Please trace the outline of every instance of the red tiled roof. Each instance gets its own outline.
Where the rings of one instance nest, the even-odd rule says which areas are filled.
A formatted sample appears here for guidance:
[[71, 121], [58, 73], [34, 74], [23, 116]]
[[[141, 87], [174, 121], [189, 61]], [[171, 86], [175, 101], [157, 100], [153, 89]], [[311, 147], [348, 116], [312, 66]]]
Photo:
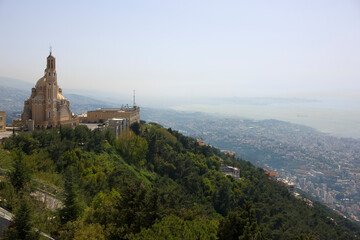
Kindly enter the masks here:
[[235, 154], [230, 152], [226, 152], [224, 153], [230, 156], [234, 156]]

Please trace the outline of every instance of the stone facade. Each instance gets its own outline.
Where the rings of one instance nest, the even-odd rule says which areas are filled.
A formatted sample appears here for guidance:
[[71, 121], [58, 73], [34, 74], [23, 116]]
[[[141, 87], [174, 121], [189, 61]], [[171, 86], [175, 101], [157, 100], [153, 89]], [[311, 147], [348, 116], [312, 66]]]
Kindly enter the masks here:
[[128, 135], [129, 127], [129, 121], [128, 123], [127, 119], [122, 119], [112, 118], [114, 119], [109, 119], [106, 123], [106, 127], [114, 134], [115, 138]]
[[89, 123], [104, 123], [110, 119], [127, 119], [130, 125], [135, 122], [140, 122], [140, 108], [136, 106], [132, 107], [128, 107], [109, 109], [98, 109], [94, 111], [88, 111], [86, 121]]
[[5, 111], [0, 111], [0, 132], [6, 131], [6, 116]]
[[62, 94], [62, 89], [58, 85], [57, 80], [56, 65], [55, 58], [50, 51], [50, 54], [47, 58], [47, 65], [44, 76], [37, 81], [35, 88], [32, 88], [31, 96], [24, 103], [24, 110], [21, 118], [24, 125], [31, 129], [33, 125], [35, 129], [48, 128], [63, 126], [75, 126], [79, 124], [79, 120], [73, 118], [70, 108], [70, 103]]

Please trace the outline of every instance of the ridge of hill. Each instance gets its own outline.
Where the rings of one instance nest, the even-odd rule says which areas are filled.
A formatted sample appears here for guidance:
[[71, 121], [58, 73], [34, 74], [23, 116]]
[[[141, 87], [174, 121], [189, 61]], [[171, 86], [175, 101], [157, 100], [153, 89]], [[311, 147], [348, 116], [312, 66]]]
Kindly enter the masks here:
[[[90, 234], [97, 239], [268, 239], [357, 239], [360, 234], [360, 227], [315, 202], [313, 207], [308, 207], [304, 201], [297, 199], [284, 187], [269, 179], [262, 169], [254, 167], [251, 163], [225, 154], [213, 147], [199, 145], [196, 139], [185, 136], [171, 129], [166, 129], [156, 124], [142, 124], [131, 126], [136, 134], [132, 133], [128, 136], [116, 139], [108, 132], [102, 133], [98, 130], [91, 131], [85, 126], [79, 126], [74, 129], [68, 128], [22, 133], [5, 140], [4, 148], [17, 154], [11, 155], [0, 149], [0, 167], [13, 165], [13, 173], [22, 174], [15, 169], [30, 170], [39, 180], [64, 188], [65, 194], [63, 198], [64, 208], [57, 212], [45, 211], [36, 201], [28, 200], [33, 207], [35, 216], [35, 227], [60, 239], [72, 239], [79, 234]], [[0, 185], [0, 196], [8, 201], [0, 202], [5, 207], [17, 210], [16, 192], [20, 194], [32, 192], [23, 181], [20, 188], [17, 180], [23, 178], [14, 178], [7, 184]], [[240, 168], [240, 180], [224, 175], [220, 170], [221, 164]]]

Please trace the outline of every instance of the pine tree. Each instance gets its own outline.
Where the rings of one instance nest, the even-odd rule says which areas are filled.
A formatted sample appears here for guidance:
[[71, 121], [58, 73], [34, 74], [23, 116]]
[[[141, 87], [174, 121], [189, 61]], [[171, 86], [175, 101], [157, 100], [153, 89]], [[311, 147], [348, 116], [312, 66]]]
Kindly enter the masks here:
[[81, 209], [80, 205], [78, 201], [78, 197], [74, 187], [71, 174], [68, 174], [65, 178], [65, 182], [64, 186], [65, 190], [65, 195], [64, 206], [59, 212], [61, 223], [64, 224], [70, 221], [74, 221], [75, 220], [79, 217], [81, 213]]
[[141, 131], [140, 124], [141, 123], [135, 122], [132, 124], [131, 124], [130, 128], [136, 135], [140, 135]]
[[256, 219], [254, 211], [252, 208], [251, 203], [247, 202], [246, 201], [244, 210], [240, 208], [233, 212], [232, 212], [225, 218], [220, 223], [218, 235], [220, 240], [224, 239], [228, 240], [232, 239], [237, 240], [260, 240], [265, 239], [259, 226]]
[[260, 240], [264, 239], [260, 228], [258, 224], [255, 216], [255, 212], [252, 206], [249, 202], [246, 202], [245, 205], [244, 218], [247, 220], [243, 230], [243, 235], [239, 237], [239, 240]]
[[13, 168], [13, 169], [9, 174], [10, 181], [16, 191], [17, 192], [18, 192], [24, 188], [26, 184], [30, 182], [31, 176], [23, 158], [23, 154], [21, 150], [15, 150], [15, 154], [13, 156], [14, 161]]
[[39, 239], [39, 233], [35, 231], [32, 222], [32, 210], [29, 203], [29, 200], [22, 196], [20, 200], [19, 206], [17, 210], [15, 211], [15, 215], [13, 219], [13, 223], [8, 230], [7, 229], [4, 235], [5, 235], [5, 239], [12, 240], [24, 239], [25, 240], [32, 240]]
[[116, 139], [113, 133], [108, 129], [105, 131], [105, 138], [109, 144], [113, 146], [115, 145], [115, 141]]

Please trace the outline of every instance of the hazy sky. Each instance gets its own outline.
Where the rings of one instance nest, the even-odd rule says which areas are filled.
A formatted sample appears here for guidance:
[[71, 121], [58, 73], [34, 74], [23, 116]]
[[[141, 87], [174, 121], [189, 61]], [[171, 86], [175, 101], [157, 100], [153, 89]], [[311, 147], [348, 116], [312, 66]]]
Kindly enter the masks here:
[[99, 89], [130, 96], [135, 88], [138, 96], [159, 98], [165, 100], [174, 97], [240, 97], [245, 96], [302, 95], [311, 97], [320, 94], [332, 94], [336, 93], [355, 97], [360, 90], [360, 0], [305, 0], [291, 1], [287, 0], [241, 1], [182, 0], [146, 1], [56, 1], [0, 0], [0, 76], [19, 79], [35, 83], [43, 74], [51, 43], [57, 62], [58, 81], [61, 87], [68, 88]]

